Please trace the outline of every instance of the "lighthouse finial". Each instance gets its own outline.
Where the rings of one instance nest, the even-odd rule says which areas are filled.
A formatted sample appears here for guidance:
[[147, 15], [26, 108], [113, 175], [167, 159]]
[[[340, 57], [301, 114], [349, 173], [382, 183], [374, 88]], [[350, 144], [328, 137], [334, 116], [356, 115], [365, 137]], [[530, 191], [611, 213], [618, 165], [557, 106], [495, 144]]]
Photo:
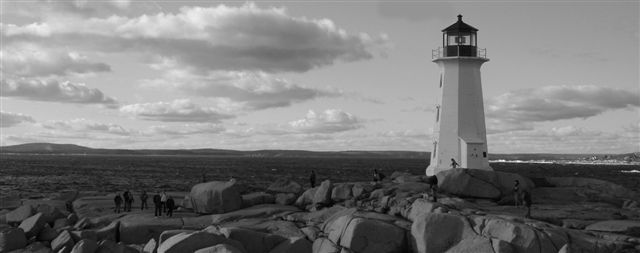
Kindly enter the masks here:
[[460, 13], [458, 16], [457, 14], [458, 20], [458, 21], [462, 21], [462, 17], [463, 17]]

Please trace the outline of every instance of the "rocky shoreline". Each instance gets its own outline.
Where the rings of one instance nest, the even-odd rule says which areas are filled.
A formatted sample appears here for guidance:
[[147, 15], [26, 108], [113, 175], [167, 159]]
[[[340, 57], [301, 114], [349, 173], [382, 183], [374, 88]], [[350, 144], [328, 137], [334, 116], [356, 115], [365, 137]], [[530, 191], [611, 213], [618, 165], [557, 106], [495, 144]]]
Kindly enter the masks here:
[[[94, 195], [84, 192], [66, 192], [42, 199], [3, 198], [0, 202], [0, 252], [235, 252], [254, 253], [311, 252], [315, 253], [344, 252], [565, 252], [640, 252], [640, 194], [624, 187], [602, 180], [577, 177], [551, 177], [530, 179], [513, 173], [455, 169], [438, 174], [438, 201], [432, 201], [427, 177], [396, 172], [382, 182], [331, 183], [328, 179], [315, 188], [305, 189], [297, 182], [286, 179], [278, 180], [263, 192], [247, 192], [242, 181], [215, 181], [194, 185], [191, 192], [170, 192], [180, 205], [172, 217], [154, 217], [152, 209], [143, 210], [134, 202], [133, 212], [113, 213], [113, 195]], [[513, 205], [513, 181], [521, 181], [521, 189], [531, 191], [533, 199], [532, 218], [524, 218], [525, 209]]]

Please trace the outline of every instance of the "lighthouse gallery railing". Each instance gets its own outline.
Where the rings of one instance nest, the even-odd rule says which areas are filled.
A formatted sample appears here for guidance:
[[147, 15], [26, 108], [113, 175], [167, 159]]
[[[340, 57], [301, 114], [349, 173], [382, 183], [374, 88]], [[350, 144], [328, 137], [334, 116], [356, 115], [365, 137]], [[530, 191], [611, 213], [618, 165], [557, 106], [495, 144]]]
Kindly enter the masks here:
[[[441, 47], [439, 47], [437, 48], [432, 50], [432, 59], [434, 59], [446, 57], [455, 57], [458, 55], [454, 56], [446, 56], [445, 53], [446, 52], [445, 48]], [[477, 55], [472, 57], [486, 58], [486, 48], [477, 48]]]

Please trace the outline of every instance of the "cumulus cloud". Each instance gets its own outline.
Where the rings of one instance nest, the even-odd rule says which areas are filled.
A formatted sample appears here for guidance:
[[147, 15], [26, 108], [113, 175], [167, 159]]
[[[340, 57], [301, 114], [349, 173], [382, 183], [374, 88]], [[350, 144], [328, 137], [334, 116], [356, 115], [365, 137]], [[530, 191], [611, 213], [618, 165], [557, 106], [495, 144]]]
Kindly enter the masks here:
[[494, 127], [494, 132], [500, 132], [506, 130], [524, 130], [531, 129], [530, 123], [539, 122], [592, 117], [611, 110], [640, 106], [640, 92], [617, 88], [603, 87], [591, 85], [582, 85], [570, 86], [564, 85], [562, 86], [547, 86], [538, 88], [513, 91], [498, 96], [487, 101], [487, 113], [489, 128]]
[[61, 76], [75, 73], [80, 74], [111, 71], [110, 66], [104, 63], [100, 63], [92, 62], [85, 56], [76, 52], [72, 52], [65, 50], [49, 50], [39, 46], [29, 43], [20, 43], [16, 45], [4, 46], [0, 51], [0, 61], [2, 61], [0, 68], [3, 74], [7, 75], [33, 77], [34, 76], [49, 76], [54, 75]]
[[155, 56], [161, 60], [167, 59], [201, 70], [258, 70], [270, 72], [292, 71], [302, 72], [315, 68], [332, 64], [337, 61], [354, 61], [372, 58], [380, 48], [386, 46], [388, 40], [385, 35], [374, 37], [364, 33], [352, 34], [336, 26], [331, 20], [289, 16], [284, 8], [260, 8], [253, 4], [247, 4], [237, 7], [219, 5], [215, 7], [182, 7], [178, 13], [160, 13], [129, 18], [115, 15], [104, 18], [81, 19], [73, 16], [62, 18], [49, 19], [42, 22], [25, 25], [2, 24], [1, 32], [5, 43], [25, 40], [50, 45], [64, 46], [68, 45], [106, 52], [140, 52]]
[[252, 72], [218, 71], [212, 72], [207, 75], [199, 75], [188, 72], [178, 70], [165, 75], [165, 78], [153, 80], [146, 80], [144, 85], [149, 86], [173, 87], [187, 94], [197, 96], [216, 98], [225, 98], [237, 103], [241, 103], [240, 107], [250, 110], [256, 110], [279, 107], [284, 107], [321, 97], [331, 97], [340, 96], [341, 92], [304, 87], [282, 78], [278, 78], [263, 72]]
[[70, 120], [49, 121], [38, 124], [42, 127], [46, 129], [53, 130], [77, 132], [90, 132], [111, 134], [118, 135], [125, 135], [125, 136], [133, 134], [135, 131], [130, 130], [123, 127], [117, 124], [109, 123], [103, 123], [85, 119], [74, 119]]
[[340, 132], [357, 129], [363, 127], [362, 120], [352, 114], [336, 109], [328, 109], [322, 112], [316, 112], [312, 110], [309, 110], [305, 117], [301, 119], [289, 122], [288, 127], [295, 132], [304, 133], [331, 133]]
[[36, 122], [35, 121], [31, 116], [19, 113], [0, 111], [0, 127], [4, 128], [9, 127], [15, 126], [19, 124], [27, 122], [30, 123]]
[[95, 88], [90, 88], [81, 83], [73, 83], [68, 81], [62, 82], [55, 80], [50, 80], [28, 79], [21, 78], [16, 80], [8, 80], [4, 79], [0, 80], [0, 87], [2, 90], [1, 97], [17, 97], [29, 100], [57, 102], [64, 103], [91, 104], [101, 104], [110, 107], [117, 107], [117, 102], [114, 98], [107, 96], [101, 91]]
[[121, 107], [120, 111], [124, 113], [129, 114], [142, 119], [155, 121], [174, 122], [209, 122], [216, 123], [225, 119], [229, 119], [234, 117], [233, 115], [227, 114], [220, 111], [220, 109], [211, 107], [202, 107], [194, 103], [188, 99], [181, 99], [170, 102], [165, 102], [143, 103], [126, 105]]

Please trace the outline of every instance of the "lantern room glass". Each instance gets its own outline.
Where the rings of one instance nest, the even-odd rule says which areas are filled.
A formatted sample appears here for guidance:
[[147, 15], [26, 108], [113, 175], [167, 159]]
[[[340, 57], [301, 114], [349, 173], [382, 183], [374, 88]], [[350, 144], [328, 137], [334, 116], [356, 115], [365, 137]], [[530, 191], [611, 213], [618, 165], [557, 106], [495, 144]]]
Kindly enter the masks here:
[[463, 46], [476, 46], [476, 34], [474, 33], [467, 33], [459, 32], [461, 33], [456, 32], [456, 33], [447, 34], [446, 46], [454, 46], [458, 45]]
[[449, 31], [444, 33], [443, 34], [443, 48], [445, 49], [444, 56], [447, 57], [463, 56], [464, 57], [477, 57], [477, 34], [472, 31]]

